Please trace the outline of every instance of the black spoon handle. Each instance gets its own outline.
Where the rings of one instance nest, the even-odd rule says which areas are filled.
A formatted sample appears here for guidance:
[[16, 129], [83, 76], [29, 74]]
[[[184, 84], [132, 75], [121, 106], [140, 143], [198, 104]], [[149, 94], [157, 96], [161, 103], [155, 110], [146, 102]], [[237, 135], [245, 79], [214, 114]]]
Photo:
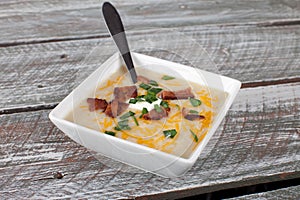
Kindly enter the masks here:
[[125, 31], [121, 20], [120, 16], [114, 6], [108, 2], [105, 2], [102, 7], [102, 10], [105, 21], [108, 29], [113, 39], [119, 50], [122, 55], [124, 61], [131, 76], [133, 83], [137, 83], [137, 75], [135, 70], [134, 67], [128, 44], [126, 37]]

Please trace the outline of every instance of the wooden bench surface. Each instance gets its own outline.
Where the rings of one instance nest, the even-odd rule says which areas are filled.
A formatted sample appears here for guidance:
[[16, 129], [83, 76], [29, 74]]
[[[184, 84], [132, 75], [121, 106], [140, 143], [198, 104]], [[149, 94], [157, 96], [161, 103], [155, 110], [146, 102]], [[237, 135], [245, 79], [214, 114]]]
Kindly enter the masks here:
[[[95, 0], [51, 0], [46, 1], [34, 0], [9, 0], [0, 2], [0, 86], [1, 90], [0, 103], [0, 199], [48, 198], [125, 199], [173, 199], [239, 187], [283, 180], [295, 179], [300, 177], [300, 6], [300, 2], [296, 0], [286, 1], [282, 0], [250, 1], [177, 1], [166, 0], [154, 1], [111, 1], [119, 10], [128, 31], [128, 40], [135, 51], [194, 66], [234, 78], [243, 82], [242, 88], [224, 120], [205, 150], [190, 171], [183, 177], [172, 179], [163, 178], [102, 158], [99, 162], [88, 150], [69, 139], [49, 121], [47, 114], [100, 64], [85, 59], [95, 47], [103, 47], [99, 62], [104, 61], [117, 51], [104, 25], [101, 13], [102, 2]], [[237, 199], [273, 198], [295, 199], [300, 198], [299, 185], [272, 191], [242, 196]], [[197, 57], [199, 45], [203, 47], [215, 65], [205, 64]], [[150, 43], [156, 47], [163, 46], [160, 50], [149, 50], [140, 43]], [[52, 177], [55, 172], [63, 173], [63, 178], [59, 179]], [[182, 40], [174, 41], [165, 38], [175, 38], [182, 34]], [[173, 51], [166, 52], [162, 49], [174, 47]], [[185, 56], [178, 57], [178, 52]]]

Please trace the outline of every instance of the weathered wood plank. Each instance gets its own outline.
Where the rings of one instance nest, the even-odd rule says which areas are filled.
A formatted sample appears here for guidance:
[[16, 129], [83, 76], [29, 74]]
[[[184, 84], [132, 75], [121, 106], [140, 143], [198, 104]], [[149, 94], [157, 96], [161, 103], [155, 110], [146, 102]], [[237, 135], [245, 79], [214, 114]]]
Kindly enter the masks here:
[[[120, 165], [109, 164], [105, 161], [98, 162], [88, 151], [71, 141], [52, 125], [47, 116], [49, 112], [48, 110], [12, 114], [0, 116], [0, 169], [1, 173], [0, 186], [0, 198], [70, 198], [102, 198], [106, 199], [133, 198], [149, 199], [166, 198], [170, 199], [189, 196], [224, 189], [300, 177], [300, 156], [299, 152], [300, 138], [300, 87], [300, 83], [242, 89], [225, 119], [223, 124], [218, 130], [204, 152], [191, 170], [183, 177], [175, 179], [166, 179], [147, 173], [131, 170], [124, 172], [120, 169]], [[67, 174], [61, 179], [52, 179], [52, 173], [58, 171]]]
[[[201, 27], [189, 27], [180, 32], [169, 29], [161, 31], [155, 30], [151, 32], [129, 35], [129, 40], [132, 48], [139, 52], [190, 65], [238, 79], [245, 83], [277, 80], [295, 78], [300, 78], [300, 36], [300, 24], [299, 26], [281, 27], [270, 27], [262, 28], [247, 26]], [[41, 105], [53, 105], [60, 101], [77, 85], [103, 62], [107, 58], [117, 51], [115, 46], [110, 38], [99, 39], [58, 42], [16, 46], [12, 47], [0, 48], [0, 87], [1, 91], [0, 110]], [[216, 63], [215, 68], [207, 64], [208, 57], [203, 57], [199, 45], [204, 47], [212, 60]], [[97, 45], [100, 50], [94, 57], [83, 63], [85, 58]]]
[[[252, 0], [243, 2], [239, 1], [213, 0], [214, 1], [180, 0], [175, 2], [171, 0], [150, 1], [118, 0], [112, 1], [120, 12], [128, 30], [135, 29], [144, 30], [150, 27], [176, 27], [200, 25], [213, 24], [228, 24], [263, 23], [271, 21], [294, 20], [299, 24], [300, 12], [300, 3], [296, 0], [291, 1], [279, 0], [275, 1], [269, 0], [262, 1]], [[82, 38], [94, 36], [108, 35], [102, 19], [101, 10], [101, 6], [103, 1], [93, 0], [82, 1], [78, 0], [54, 0], [50, 1], [30, 0], [25, 1], [15, 0], [0, 1], [0, 45], [8, 44], [46, 40], [61, 39]]]
[[227, 200], [271, 200], [278, 199], [293, 200], [300, 199], [300, 185], [296, 186], [280, 189], [272, 191], [265, 192], [254, 194], [238, 197], [230, 199]]

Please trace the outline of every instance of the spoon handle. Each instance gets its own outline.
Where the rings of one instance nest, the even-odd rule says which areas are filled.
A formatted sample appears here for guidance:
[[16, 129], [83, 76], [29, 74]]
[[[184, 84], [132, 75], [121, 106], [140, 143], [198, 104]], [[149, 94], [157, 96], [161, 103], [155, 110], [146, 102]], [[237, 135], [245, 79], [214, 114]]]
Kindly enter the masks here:
[[109, 3], [110, 2], [105, 2], [103, 5], [102, 10], [105, 21], [108, 29], [111, 35], [121, 54], [126, 65], [128, 70], [130, 73], [133, 83], [137, 83], [137, 76], [133, 63], [128, 44], [124, 28], [120, 16], [114, 6]]

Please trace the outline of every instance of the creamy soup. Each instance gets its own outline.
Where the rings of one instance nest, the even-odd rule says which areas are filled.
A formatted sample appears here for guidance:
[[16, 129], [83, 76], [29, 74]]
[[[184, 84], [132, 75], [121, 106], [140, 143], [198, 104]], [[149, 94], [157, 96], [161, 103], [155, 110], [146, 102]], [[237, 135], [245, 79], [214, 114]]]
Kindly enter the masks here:
[[136, 143], [184, 158], [188, 158], [196, 147], [200, 144], [208, 132], [216, 115], [222, 106], [227, 96], [227, 93], [165, 74], [162, 74], [142, 68], [136, 68], [138, 76], [138, 82], [133, 85], [128, 74], [124, 74], [124, 69], [116, 72], [110, 76], [108, 80], [103, 80], [89, 96], [83, 98], [80, 104], [76, 106], [66, 119], [82, 126], [99, 131], [99, 134], [106, 134]]

